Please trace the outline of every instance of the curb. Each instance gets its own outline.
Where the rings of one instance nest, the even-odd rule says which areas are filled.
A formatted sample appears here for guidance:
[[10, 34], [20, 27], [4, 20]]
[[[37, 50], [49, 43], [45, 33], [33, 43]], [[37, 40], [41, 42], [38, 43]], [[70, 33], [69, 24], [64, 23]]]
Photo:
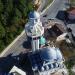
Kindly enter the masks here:
[[51, 4], [46, 7], [46, 9], [43, 10], [41, 14], [42, 16], [46, 11], [48, 8], [49, 10], [49, 6], [50, 8], [56, 0], [53, 0]]

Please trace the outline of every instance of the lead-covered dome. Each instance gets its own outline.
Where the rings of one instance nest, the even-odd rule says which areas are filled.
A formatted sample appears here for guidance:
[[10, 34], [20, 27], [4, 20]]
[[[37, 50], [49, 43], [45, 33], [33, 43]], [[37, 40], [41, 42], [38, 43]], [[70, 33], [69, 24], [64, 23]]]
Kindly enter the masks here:
[[40, 18], [40, 14], [36, 11], [33, 11], [29, 13], [29, 18], [37, 18], [35, 19]]
[[53, 48], [44, 48], [41, 52], [41, 58], [44, 60], [48, 61], [52, 60], [56, 60], [57, 59], [56, 52]]
[[60, 61], [63, 59], [60, 49], [59, 51], [59, 48], [51, 47], [46, 47], [48, 48], [43, 48], [45, 49], [41, 50], [41, 54], [40, 55], [43, 60], [49, 61], [53, 60], [51, 61], [55, 60]]

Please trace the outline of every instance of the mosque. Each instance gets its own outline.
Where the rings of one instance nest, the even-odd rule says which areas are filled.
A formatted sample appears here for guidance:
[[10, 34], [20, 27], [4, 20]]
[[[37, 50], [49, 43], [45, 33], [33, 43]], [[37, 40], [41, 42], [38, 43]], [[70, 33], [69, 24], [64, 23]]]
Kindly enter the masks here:
[[[35, 75], [50, 75], [58, 71], [59, 70], [64, 68], [64, 63], [63, 65], [64, 60], [63, 56], [59, 48], [57, 48], [53, 46], [54, 47], [46, 46], [46, 40], [44, 36], [44, 32], [45, 34], [44, 29], [44, 28], [41, 21], [40, 20], [40, 14], [36, 11], [32, 11], [31, 13], [30, 11], [29, 18], [29, 22], [28, 22], [26, 26], [25, 24], [25, 30], [27, 37], [27, 39], [31, 46], [31, 52], [28, 53], [28, 58], [30, 62], [32, 69], [32, 70], [34, 74]], [[26, 74], [26, 73], [20, 70], [16, 68], [17, 70], [16, 71], [20, 72], [20, 74], [21, 75], [27, 75]], [[11, 74], [13, 69], [10, 71]], [[23, 73], [21, 74], [21, 71]], [[14, 75], [16, 75], [15, 73]]]

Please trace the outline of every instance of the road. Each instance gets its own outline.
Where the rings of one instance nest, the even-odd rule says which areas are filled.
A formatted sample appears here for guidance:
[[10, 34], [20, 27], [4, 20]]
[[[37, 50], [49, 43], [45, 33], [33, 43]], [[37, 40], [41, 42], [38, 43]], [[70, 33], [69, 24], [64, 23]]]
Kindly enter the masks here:
[[49, 1], [47, 0], [41, 0], [41, 4], [39, 8], [38, 7], [38, 12], [42, 12], [46, 7]]
[[[47, 14], [47, 18], [46, 16], [47, 19], [54, 18], [56, 17], [57, 13], [61, 10], [65, 9], [66, 7], [65, 3], [68, 3], [68, 0], [55, 0], [53, 4], [48, 8], [49, 9], [45, 11], [44, 14]], [[42, 14], [42, 16], [43, 16], [43, 15]]]
[[[21, 53], [22, 52], [26, 52], [28, 50], [24, 47], [24, 43], [26, 40], [26, 35], [24, 34], [11, 48], [5, 53], [3, 57], [5, 57], [10, 54], [15, 55], [17, 55]], [[42, 16], [46, 14], [47, 14], [47, 18], [45, 19], [54, 18], [55, 18], [59, 10], [63, 10], [61, 9], [65, 8], [65, 3], [68, 1], [66, 0], [55, 0], [55, 1], [51, 7], [49, 7], [49, 9], [40, 17], [43, 18]]]

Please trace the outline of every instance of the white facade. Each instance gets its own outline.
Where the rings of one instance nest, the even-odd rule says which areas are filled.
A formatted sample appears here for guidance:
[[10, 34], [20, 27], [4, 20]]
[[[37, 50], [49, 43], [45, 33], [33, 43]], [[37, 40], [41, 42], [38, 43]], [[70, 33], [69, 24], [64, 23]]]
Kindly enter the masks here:
[[40, 14], [38, 12], [34, 11], [35, 12], [30, 12], [29, 17], [29, 21], [27, 25], [25, 27], [25, 31], [26, 29], [27, 36], [33, 37], [34, 38], [35, 37], [42, 36], [44, 32], [44, 27], [42, 26], [42, 22], [40, 20]]
[[32, 50], [35, 51], [35, 47], [36, 43], [35, 40], [32, 39], [31, 43], [32, 47]]
[[17, 67], [15, 66], [13, 66], [13, 67], [9, 73], [10, 75], [12, 73], [14, 75], [19, 75], [17, 74], [22, 75], [26, 75], [26, 72], [25, 72]]
[[39, 39], [44, 33], [44, 27], [42, 26], [42, 22], [40, 20], [40, 14], [38, 12], [34, 11], [32, 12], [30, 12], [29, 17], [29, 21], [27, 25], [25, 25], [25, 29], [27, 36], [32, 38], [31, 41], [32, 51], [39, 50]]
[[39, 49], [39, 39], [35, 40], [32, 39], [31, 44], [33, 52], [34, 51], [37, 49], [38, 51]]

